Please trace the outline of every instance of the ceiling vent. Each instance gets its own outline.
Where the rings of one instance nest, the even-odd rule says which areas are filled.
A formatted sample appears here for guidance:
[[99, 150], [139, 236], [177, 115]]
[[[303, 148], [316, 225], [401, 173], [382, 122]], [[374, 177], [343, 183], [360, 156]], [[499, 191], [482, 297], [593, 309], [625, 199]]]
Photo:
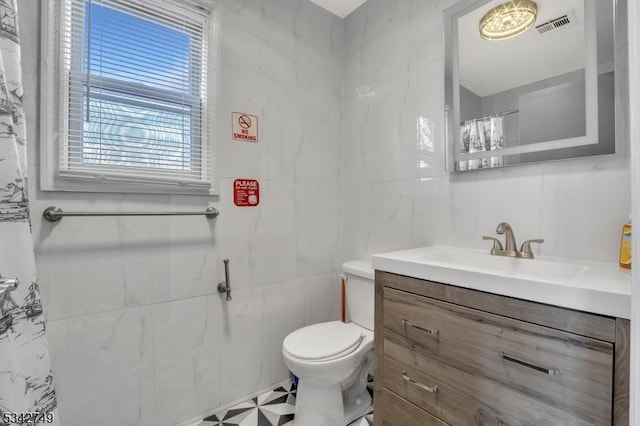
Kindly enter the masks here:
[[545, 34], [550, 32], [554, 32], [560, 29], [566, 28], [572, 26], [576, 21], [572, 14], [566, 14], [559, 17], [550, 20], [542, 24], [535, 26], [535, 28], [539, 34]]

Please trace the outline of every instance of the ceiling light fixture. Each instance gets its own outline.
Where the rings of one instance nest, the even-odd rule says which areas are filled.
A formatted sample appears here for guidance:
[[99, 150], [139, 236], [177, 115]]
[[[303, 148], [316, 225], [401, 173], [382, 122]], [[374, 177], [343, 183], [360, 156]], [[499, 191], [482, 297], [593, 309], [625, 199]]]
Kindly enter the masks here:
[[533, 26], [536, 20], [537, 14], [537, 6], [535, 2], [531, 0], [511, 0], [492, 9], [484, 15], [480, 21], [479, 28], [481, 37], [486, 40], [506, 40], [518, 36]]

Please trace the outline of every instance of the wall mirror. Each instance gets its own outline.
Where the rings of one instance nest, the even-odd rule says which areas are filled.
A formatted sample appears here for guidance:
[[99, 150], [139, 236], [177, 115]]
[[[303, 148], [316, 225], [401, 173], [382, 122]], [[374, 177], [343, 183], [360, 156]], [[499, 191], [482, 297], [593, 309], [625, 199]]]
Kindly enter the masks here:
[[[614, 18], [616, 6], [612, 0], [463, 0], [444, 12], [445, 62], [445, 106], [447, 126], [448, 164], [450, 171], [465, 171], [613, 153], [615, 149], [615, 76], [618, 72], [614, 55]], [[496, 31], [512, 29], [514, 16], [530, 13], [527, 29], [515, 36], [507, 32], [502, 35]], [[481, 36], [481, 27], [490, 29]]]

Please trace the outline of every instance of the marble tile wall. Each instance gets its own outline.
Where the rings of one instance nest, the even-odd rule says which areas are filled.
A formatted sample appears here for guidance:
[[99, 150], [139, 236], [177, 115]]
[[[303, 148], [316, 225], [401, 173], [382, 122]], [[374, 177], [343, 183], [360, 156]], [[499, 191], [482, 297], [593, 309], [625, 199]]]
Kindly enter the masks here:
[[[517, 240], [544, 237], [546, 242], [537, 250], [544, 255], [612, 262], [617, 260], [621, 227], [630, 211], [630, 183], [628, 137], [618, 138], [616, 155], [484, 171], [459, 175], [446, 173], [444, 155], [444, 120], [442, 11], [455, 4], [456, 0], [370, 0], [345, 19], [345, 89], [343, 131], [345, 148], [344, 235], [343, 258], [365, 258], [374, 253], [432, 244], [440, 244], [474, 248], [489, 248], [480, 235], [493, 235], [498, 222], [507, 221], [513, 226]], [[626, 96], [624, 90], [619, 90], [618, 95]]]
[[[222, 25], [219, 112], [220, 197], [148, 196], [41, 192], [37, 188], [39, 153], [38, 104], [39, 0], [21, 0], [20, 13], [28, 136], [35, 249], [61, 417], [66, 426], [82, 425], [98, 418], [102, 424], [137, 425], [173, 424], [263, 389], [288, 377], [279, 350], [284, 335], [300, 326], [339, 317], [339, 293], [335, 275], [342, 260], [433, 243], [482, 248], [481, 234], [492, 234], [498, 221], [510, 221], [518, 238], [545, 237], [542, 254], [615, 262], [620, 226], [629, 212], [629, 171], [626, 144], [619, 155], [458, 175], [447, 175], [444, 162], [442, 12], [456, 0], [370, 0], [343, 21], [304, 0], [220, 0]], [[222, 213], [214, 223], [200, 218], [124, 218], [66, 219], [54, 226], [36, 219], [45, 207], [56, 204], [68, 210], [199, 209], [211, 201]], [[231, 111], [245, 111], [260, 116], [260, 142], [256, 145], [229, 140]], [[260, 206], [251, 210], [233, 207], [230, 183], [237, 177], [260, 179], [262, 193]], [[234, 300], [227, 304], [217, 295], [215, 286], [223, 278], [222, 258], [230, 258]]]
[[[339, 248], [342, 236], [341, 143], [343, 52], [343, 21], [306, 0], [221, 1], [221, 34], [218, 139], [221, 196], [215, 197], [42, 192], [38, 190], [38, 153], [39, 131], [39, 0], [20, 0], [20, 17], [27, 116], [35, 251], [62, 423], [71, 426], [93, 423], [108, 425], [170, 425], [208, 411], [289, 378], [281, 357], [281, 343], [286, 334], [306, 324], [339, 318]], [[67, 218], [54, 225], [40, 221], [41, 210], [52, 204], [70, 210], [187, 210], [204, 208], [209, 202], [222, 212], [214, 222], [200, 217], [118, 218]], [[231, 141], [231, 111], [246, 112], [260, 116], [260, 140], [258, 145]], [[262, 191], [259, 208], [235, 208], [231, 191], [234, 178], [258, 178]], [[217, 283], [223, 279], [222, 258], [230, 258], [233, 301], [227, 304], [216, 292]]]

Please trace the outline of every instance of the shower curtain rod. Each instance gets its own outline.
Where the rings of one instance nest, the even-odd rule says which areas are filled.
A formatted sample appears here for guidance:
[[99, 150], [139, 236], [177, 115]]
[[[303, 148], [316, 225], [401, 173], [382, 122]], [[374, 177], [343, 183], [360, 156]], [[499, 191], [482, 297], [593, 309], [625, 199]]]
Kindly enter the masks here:
[[474, 119], [459, 123], [462, 124], [472, 121], [478, 121], [493, 117], [499, 117], [508, 115], [516, 113], [519, 113], [519, 110], [515, 109], [511, 110], [486, 116], [479, 118]]
[[215, 218], [221, 213], [215, 207], [208, 207], [205, 211], [193, 212], [141, 212], [67, 212], [55, 206], [50, 206], [44, 210], [43, 215], [44, 219], [51, 222], [55, 222], [60, 220], [65, 216], [95, 217], [96, 216], [165, 216], [188, 215], [203, 215], [210, 220]]

